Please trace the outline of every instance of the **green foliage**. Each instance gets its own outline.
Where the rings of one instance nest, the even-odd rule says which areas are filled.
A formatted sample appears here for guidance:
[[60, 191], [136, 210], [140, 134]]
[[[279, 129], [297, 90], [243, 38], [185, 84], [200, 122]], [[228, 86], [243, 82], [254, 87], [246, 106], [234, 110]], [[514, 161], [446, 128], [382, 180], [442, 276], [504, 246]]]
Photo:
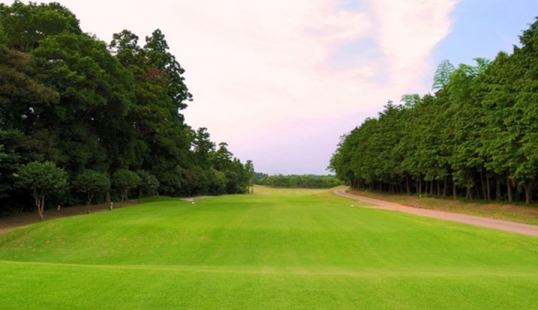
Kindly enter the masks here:
[[207, 128], [201, 127], [197, 131], [192, 133], [192, 146], [194, 158], [196, 164], [201, 167], [206, 168], [210, 167], [212, 163], [210, 156], [215, 150], [215, 143], [210, 140], [210, 135], [207, 131]]
[[419, 94], [405, 94], [407, 95], [403, 95], [400, 101], [403, 102], [405, 107], [410, 108], [420, 103], [421, 99]]
[[[222, 143], [217, 151], [205, 127], [195, 131], [186, 123], [181, 112], [192, 99], [184, 78], [185, 71], [170, 50], [164, 34], [158, 29], [145, 38], [145, 44], [141, 46], [137, 35], [127, 30], [115, 34], [108, 45], [94, 36], [83, 32], [75, 15], [66, 8], [57, 3], [40, 4], [15, 1], [12, 5], [0, 4], [0, 140], [5, 156], [0, 163], [0, 214], [22, 211], [28, 203], [21, 190], [13, 187], [18, 166], [34, 161], [51, 161], [65, 169], [72, 184], [87, 170], [101, 171], [110, 177], [117, 171], [127, 167], [133, 171], [145, 171], [138, 195], [145, 193], [152, 195], [158, 186], [160, 195], [187, 196], [246, 192], [248, 181], [244, 167]], [[75, 185], [57, 201], [64, 206], [80, 203]], [[128, 190], [122, 189], [122, 198], [126, 197]]]
[[32, 2], [25, 4], [17, 0], [10, 6], [4, 4], [0, 4], [0, 31], [4, 36], [4, 44], [10, 48], [16, 49], [23, 52], [28, 52], [39, 46], [41, 40], [49, 36], [65, 33], [82, 34], [79, 23], [74, 14], [60, 4], [55, 2], [47, 4], [44, 3], [38, 4]]
[[82, 172], [75, 181], [74, 185], [79, 191], [87, 194], [87, 200], [88, 214], [90, 211], [90, 205], [95, 194], [98, 193], [103, 193], [109, 190], [111, 185], [110, 179], [106, 173], [101, 172], [87, 169]]
[[160, 184], [159, 180], [153, 175], [143, 170], [140, 170], [136, 172], [140, 179], [140, 182], [138, 186], [139, 188], [139, 199], [141, 198], [142, 194], [142, 192], [146, 192], [149, 196], [154, 196], [156, 191], [158, 188]]
[[18, 180], [15, 186], [26, 189], [32, 194], [41, 219], [43, 219], [43, 213], [45, 205], [45, 197], [49, 194], [62, 191], [67, 185], [67, 174], [63, 169], [56, 167], [55, 163], [49, 162], [42, 163], [38, 162], [32, 162], [19, 167], [18, 172]]
[[257, 184], [280, 188], [332, 188], [343, 184], [337, 177], [333, 176], [304, 175], [275, 175], [273, 176], [266, 176], [257, 181]]
[[0, 163], [1, 165], [2, 161], [8, 157], [8, 155], [3, 151], [4, 147], [1, 143], [0, 146]]
[[450, 79], [451, 72], [455, 70], [454, 66], [447, 60], [443, 60], [438, 66], [435, 73], [434, 78], [434, 82], [432, 86], [432, 90], [437, 90], [442, 88], [449, 83]]
[[523, 200], [529, 204], [536, 199], [535, 191], [538, 178], [538, 133], [538, 95], [538, 66], [536, 62], [538, 55], [538, 20], [521, 37], [522, 47], [515, 47], [512, 56], [501, 52], [492, 62], [482, 58], [475, 58], [475, 65], [460, 64], [456, 69], [447, 60], [440, 64], [434, 78], [435, 95], [403, 95], [404, 106], [394, 106], [390, 101], [376, 119], [367, 119], [359, 126], [343, 137], [331, 159], [329, 166], [341, 180], [357, 188], [372, 189], [383, 191], [438, 195], [446, 196], [450, 188], [453, 197], [463, 196], [468, 199], [499, 200]]
[[255, 174], [255, 170], [253, 162], [251, 160], [247, 160], [244, 167], [245, 171], [245, 180], [247, 184], [247, 194], [252, 194], [254, 190]]
[[121, 169], [114, 173], [112, 179], [112, 183], [115, 187], [119, 189], [121, 193], [121, 206], [123, 206], [123, 201], [128, 199], [129, 190], [133, 189], [140, 185], [141, 179], [137, 173], [125, 169]]
[[39, 116], [50, 106], [59, 101], [59, 94], [39, 80], [34, 59], [31, 55], [0, 46], [0, 128], [5, 129], [16, 129], [28, 134], [38, 130], [39, 122]]

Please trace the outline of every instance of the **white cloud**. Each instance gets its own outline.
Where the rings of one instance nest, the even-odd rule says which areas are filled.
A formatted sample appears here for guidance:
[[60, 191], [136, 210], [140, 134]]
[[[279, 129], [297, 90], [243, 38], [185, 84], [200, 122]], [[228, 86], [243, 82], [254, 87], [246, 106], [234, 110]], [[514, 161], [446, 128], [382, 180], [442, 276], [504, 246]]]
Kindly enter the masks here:
[[370, 2], [377, 19], [377, 30], [376, 39], [382, 52], [386, 55], [389, 66], [389, 72], [393, 87], [401, 89], [417, 88], [417, 84], [425, 71], [429, 68], [428, 57], [436, 45], [450, 32], [451, 25], [449, 14], [454, 8], [458, 0], [440, 0], [436, 1], [424, 0], [393, 1], [388, 0], [371, 0]]

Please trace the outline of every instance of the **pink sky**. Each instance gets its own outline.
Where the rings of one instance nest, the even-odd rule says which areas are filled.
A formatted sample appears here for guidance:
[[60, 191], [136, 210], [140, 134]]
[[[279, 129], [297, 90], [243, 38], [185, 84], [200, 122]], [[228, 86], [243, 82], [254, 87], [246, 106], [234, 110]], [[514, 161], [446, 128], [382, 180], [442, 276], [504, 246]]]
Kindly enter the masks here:
[[92, 1], [62, 0], [62, 4], [72, 10], [81, 21], [82, 29], [109, 43], [113, 33], [128, 28], [142, 39], [158, 27], [163, 31], [173, 53], [186, 70], [186, 82], [195, 99], [184, 112], [187, 123], [193, 127], [207, 127], [214, 142], [228, 142], [231, 151], [242, 161], [253, 160], [257, 171], [273, 174], [323, 174], [340, 136], [361, 123], [367, 116], [374, 116], [390, 98], [398, 103], [401, 95], [408, 93], [426, 93], [431, 86], [423, 82], [427, 76], [432, 76], [436, 65], [430, 59], [433, 49], [451, 30], [449, 15], [459, 1], [453, 0], [373, 0], [365, 1], [307, 0], [280, 0], [264, 1], [242, 0], [156, 0], [150, 1], [96, 0]]

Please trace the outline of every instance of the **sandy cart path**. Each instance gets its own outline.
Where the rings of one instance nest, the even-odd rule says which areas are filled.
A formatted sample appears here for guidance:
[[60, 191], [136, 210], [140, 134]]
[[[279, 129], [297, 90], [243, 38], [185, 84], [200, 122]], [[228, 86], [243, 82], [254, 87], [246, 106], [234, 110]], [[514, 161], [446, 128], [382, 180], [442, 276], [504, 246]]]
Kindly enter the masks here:
[[377, 208], [382, 209], [403, 212], [423, 216], [445, 220], [457, 222], [484, 227], [510, 232], [526, 235], [538, 237], [538, 226], [511, 222], [507, 221], [493, 219], [470, 215], [446, 212], [441, 211], [410, 207], [398, 204], [370, 198], [350, 194], [346, 192], [347, 188], [343, 188], [334, 191], [334, 194], [356, 200], [367, 202], [374, 204], [373, 208]]

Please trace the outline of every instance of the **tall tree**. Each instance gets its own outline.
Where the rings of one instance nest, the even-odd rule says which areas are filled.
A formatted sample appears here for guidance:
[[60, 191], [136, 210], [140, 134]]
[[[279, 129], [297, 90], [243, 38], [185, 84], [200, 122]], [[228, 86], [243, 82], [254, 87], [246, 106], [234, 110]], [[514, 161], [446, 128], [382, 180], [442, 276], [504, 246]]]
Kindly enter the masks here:
[[215, 150], [215, 143], [210, 140], [210, 135], [207, 131], [207, 128], [203, 127], [197, 130], [193, 135], [192, 143], [192, 147], [194, 155], [195, 163], [200, 166], [206, 169], [211, 166], [210, 156]]
[[181, 110], [187, 107], [186, 101], [192, 101], [192, 96], [184, 82], [185, 78], [183, 76], [185, 71], [177, 61], [174, 55], [168, 52], [169, 48], [164, 35], [159, 29], [158, 29], [153, 32], [151, 36], [146, 37], [146, 43], [145, 48], [148, 52], [148, 56], [150, 63], [153, 67], [150, 73], [156, 76], [163, 77], [167, 80], [166, 84], [168, 91], [168, 95], [177, 109]]
[[156, 29], [151, 36], [146, 38], [146, 44], [143, 48], [138, 46], [138, 37], [129, 31], [124, 31], [114, 35], [114, 39], [109, 46], [120, 62], [126, 69], [130, 71], [135, 80], [134, 99], [135, 104], [128, 117], [131, 127], [135, 129], [136, 144], [139, 151], [135, 156], [135, 168], [145, 170], [156, 176], [160, 181], [163, 194], [177, 195], [182, 187], [182, 178], [191, 161], [189, 157], [189, 150], [191, 142], [190, 129], [184, 122], [183, 116], [178, 112], [186, 107], [185, 101], [193, 100], [185, 84], [183, 76], [184, 70], [168, 50], [168, 45], [161, 31]]
[[247, 160], [247, 162], [245, 164], [245, 173], [247, 180], [247, 192], [248, 194], [252, 194], [254, 192], [254, 188], [255, 174], [254, 176], [255, 170], [254, 165], [252, 161], [253, 160]]

